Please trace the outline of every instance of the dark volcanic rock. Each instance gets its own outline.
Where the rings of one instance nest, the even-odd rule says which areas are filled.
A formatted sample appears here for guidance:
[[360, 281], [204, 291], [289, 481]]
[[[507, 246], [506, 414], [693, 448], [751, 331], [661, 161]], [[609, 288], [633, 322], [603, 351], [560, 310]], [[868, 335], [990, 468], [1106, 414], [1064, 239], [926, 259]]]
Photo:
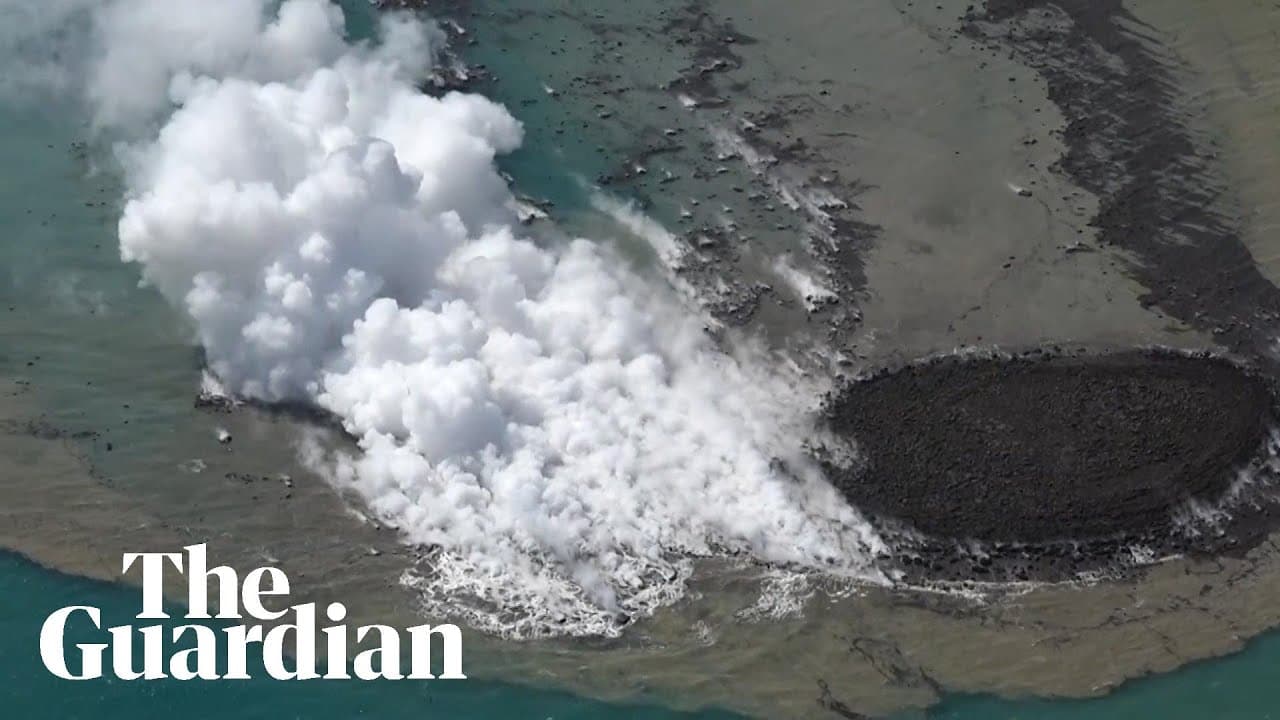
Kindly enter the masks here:
[[1141, 301], [1212, 335], [1221, 346], [1261, 362], [1275, 363], [1270, 351], [1280, 318], [1280, 289], [1262, 274], [1241, 237], [1239, 211], [1225, 212], [1220, 200], [1225, 190], [1214, 150], [1193, 128], [1179, 76], [1186, 69], [1119, 0], [988, 0], [982, 9], [972, 8], [962, 23], [965, 34], [1010, 52], [1039, 73], [1046, 83], [1050, 100], [1060, 109], [1067, 123], [1061, 134], [1067, 150], [1056, 169], [1101, 199], [1099, 211], [1092, 221], [1102, 245], [1120, 248], [1135, 258], [1126, 269], [1148, 289]]
[[1267, 382], [1225, 359], [1151, 351], [1137, 351], [1100, 355], [1031, 355], [1008, 359], [947, 357], [885, 373], [848, 385], [829, 405], [829, 424], [839, 435], [856, 439], [863, 458], [861, 467], [828, 469], [834, 481], [851, 502], [877, 518], [900, 521], [931, 537], [1025, 544], [1120, 538], [1149, 543], [1170, 534], [1175, 510], [1191, 498], [1214, 502], [1223, 494], [1239, 469], [1263, 451], [1273, 419], [1272, 392]]

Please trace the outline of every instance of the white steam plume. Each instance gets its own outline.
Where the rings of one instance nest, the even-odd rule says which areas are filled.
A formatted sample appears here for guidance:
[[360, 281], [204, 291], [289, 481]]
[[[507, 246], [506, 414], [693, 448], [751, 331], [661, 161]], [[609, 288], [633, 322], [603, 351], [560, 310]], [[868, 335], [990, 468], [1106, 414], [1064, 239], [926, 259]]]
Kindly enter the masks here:
[[414, 579], [433, 612], [460, 613], [482, 629], [522, 636], [618, 632], [625, 615], [643, 614], [678, 598], [693, 556], [728, 551], [854, 575], [872, 575], [867, 559], [879, 540], [802, 457], [796, 440], [806, 413], [796, 389], [717, 352], [673, 293], [645, 286], [600, 246], [582, 240], [549, 250], [517, 235], [516, 203], [494, 166], [494, 158], [519, 146], [522, 128], [503, 108], [477, 95], [424, 96], [414, 88], [440, 35], [406, 18], [387, 18], [376, 47], [345, 44], [342, 14], [326, 0], [287, 0], [272, 14], [269, 0], [117, 0], [97, 18], [101, 56], [90, 93], [100, 126], [133, 128], [173, 105], [157, 135], [122, 152], [131, 189], [119, 230], [122, 256], [193, 318], [212, 370], [231, 392], [267, 401], [303, 401], [331, 410], [359, 441], [361, 453], [321, 460], [334, 482], [357, 491], [377, 515], [432, 552], [430, 572]]

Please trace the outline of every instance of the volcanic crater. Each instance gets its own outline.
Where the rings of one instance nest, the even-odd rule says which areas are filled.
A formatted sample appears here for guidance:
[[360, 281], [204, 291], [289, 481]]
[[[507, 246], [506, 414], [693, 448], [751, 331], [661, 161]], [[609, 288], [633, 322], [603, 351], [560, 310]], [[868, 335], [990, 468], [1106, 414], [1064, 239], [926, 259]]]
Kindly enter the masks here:
[[1188, 528], [1177, 516], [1192, 501], [1218, 506], [1244, 468], [1255, 467], [1259, 485], [1267, 484], [1265, 460], [1275, 416], [1275, 390], [1266, 378], [1224, 357], [1150, 349], [1101, 352], [1035, 350], [1014, 355], [953, 354], [878, 372], [847, 384], [827, 404], [829, 429], [857, 444], [858, 461], [851, 464], [828, 463], [827, 472], [838, 489], [885, 533], [898, 538], [898, 558], [908, 575], [957, 579], [976, 576], [1016, 579], [1054, 578], [1117, 563], [1119, 557], [1131, 558], [1136, 545], [1153, 554], [1234, 551], [1257, 543], [1280, 514], [1264, 492], [1236, 503], [1226, 527]]

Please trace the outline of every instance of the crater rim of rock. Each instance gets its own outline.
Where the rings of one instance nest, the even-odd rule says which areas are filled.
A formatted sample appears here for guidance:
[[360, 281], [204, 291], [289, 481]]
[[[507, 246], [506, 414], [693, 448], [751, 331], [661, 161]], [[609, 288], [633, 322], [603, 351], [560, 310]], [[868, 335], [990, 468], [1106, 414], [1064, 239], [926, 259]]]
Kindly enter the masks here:
[[1017, 578], [1069, 575], [1098, 565], [1137, 544], [1159, 555], [1186, 552], [1227, 552], [1256, 544], [1280, 515], [1271, 507], [1239, 508], [1228, 527], [1189, 529], [1176, 516], [1194, 500], [1214, 507], [1223, 499], [1243, 468], [1258, 464], [1275, 445], [1276, 392], [1273, 382], [1242, 361], [1215, 352], [1157, 348], [1097, 348], [1052, 346], [1013, 353], [969, 349], [879, 368], [850, 380], [832, 394], [825, 406], [826, 427], [839, 439], [856, 444], [856, 459], [839, 463], [827, 452], [822, 461], [834, 486], [882, 531], [900, 540], [899, 560], [918, 575], [970, 577], [999, 569], [985, 549], [956, 565], [957, 547], [974, 540], [988, 548], [1011, 548], [1020, 560], [1009, 567]]

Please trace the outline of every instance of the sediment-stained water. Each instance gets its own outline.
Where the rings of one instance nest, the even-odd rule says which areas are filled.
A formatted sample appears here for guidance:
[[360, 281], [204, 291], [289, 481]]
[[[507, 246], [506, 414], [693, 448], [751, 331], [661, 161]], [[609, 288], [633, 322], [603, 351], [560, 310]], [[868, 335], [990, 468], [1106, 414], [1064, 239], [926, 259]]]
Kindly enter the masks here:
[[[958, 346], [1074, 342], [1098, 345], [1214, 346], [1215, 330], [1145, 300], [1147, 289], [1126, 270], [1133, 253], [1104, 244], [1094, 219], [1101, 200], [1054, 165], [1067, 150], [1049, 80], [1010, 53], [962, 30], [967, 3], [778, 3], [726, 2], [585, 3], [447, 3], [431, 9], [455, 20], [452, 51], [493, 76], [473, 87], [505, 104], [526, 128], [523, 148], [500, 160], [518, 196], [550, 217], [529, 227], [552, 243], [564, 232], [615, 242], [643, 276], [674, 278], [709, 313], [711, 336], [758, 332], [766, 355], [823, 386], [835, 376]], [[3, 544], [66, 571], [112, 580], [121, 549], [208, 541], [221, 562], [284, 567], [304, 598], [350, 597], [353, 617], [411, 623], [422, 610], [418, 593], [400, 579], [425, 558], [370, 514], [359, 496], [342, 497], [298, 459], [303, 436], [326, 432], [287, 414], [193, 404], [205, 364], [191, 323], [119, 259], [117, 227], [125, 187], [109, 149], [96, 141], [82, 106], [46, 103], [8, 103], [0, 120], [0, 202], [5, 219], [3, 305]], [[1270, 602], [1280, 578], [1274, 547], [1268, 542], [1243, 557], [1209, 560], [1171, 558], [1122, 581], [984, 588], [973, 583], [894, 589], [719, 558], [694, 561], [683, 601], [634, 622], [618, 639], [513, 641], [468, 635], [474, 675], [616, 699], [648, 699], [674, 707], [721, 706], [763, 717], [877, 715], [930, 706], [951, 692], [1080, 696], [1101, 694], [1129, 678], [1234, 650], [1280, 620]], [[1267, 110], [1275, 84], [1274, 12], [1257, 3], [1209, 12], [1194, 3], [1131, 3], [1134, 18], [1151, 26], [1149, 42], [1170, 50], [1191, 127], [1221, 155], [1222, 207], [1269, 278], [1275, 183]], [[1174, 703], [1185, 688], [1247, 674], [1270, 658], [1268, 641], [1226, 665], [1206, 665], [1090, 703], [1008, 705], [970, 697], [944, 702], [939, 717], [1116, 713]], [[350, 2], [349, 31], [368, 36], [373, 24], [365, 2]], [[408, 697], [377, 700], [393, 717], [422, 702]], [[632, 716], [630, 709], [592, 705], [583, 717]], [[462, 703], [458, 712], [479, 717], [509, 706]], [[4, 576], [51, 582], [28, 566], [14, 566]], [[522, 690], [502, 688], [502, 697], [515, 703]]]

